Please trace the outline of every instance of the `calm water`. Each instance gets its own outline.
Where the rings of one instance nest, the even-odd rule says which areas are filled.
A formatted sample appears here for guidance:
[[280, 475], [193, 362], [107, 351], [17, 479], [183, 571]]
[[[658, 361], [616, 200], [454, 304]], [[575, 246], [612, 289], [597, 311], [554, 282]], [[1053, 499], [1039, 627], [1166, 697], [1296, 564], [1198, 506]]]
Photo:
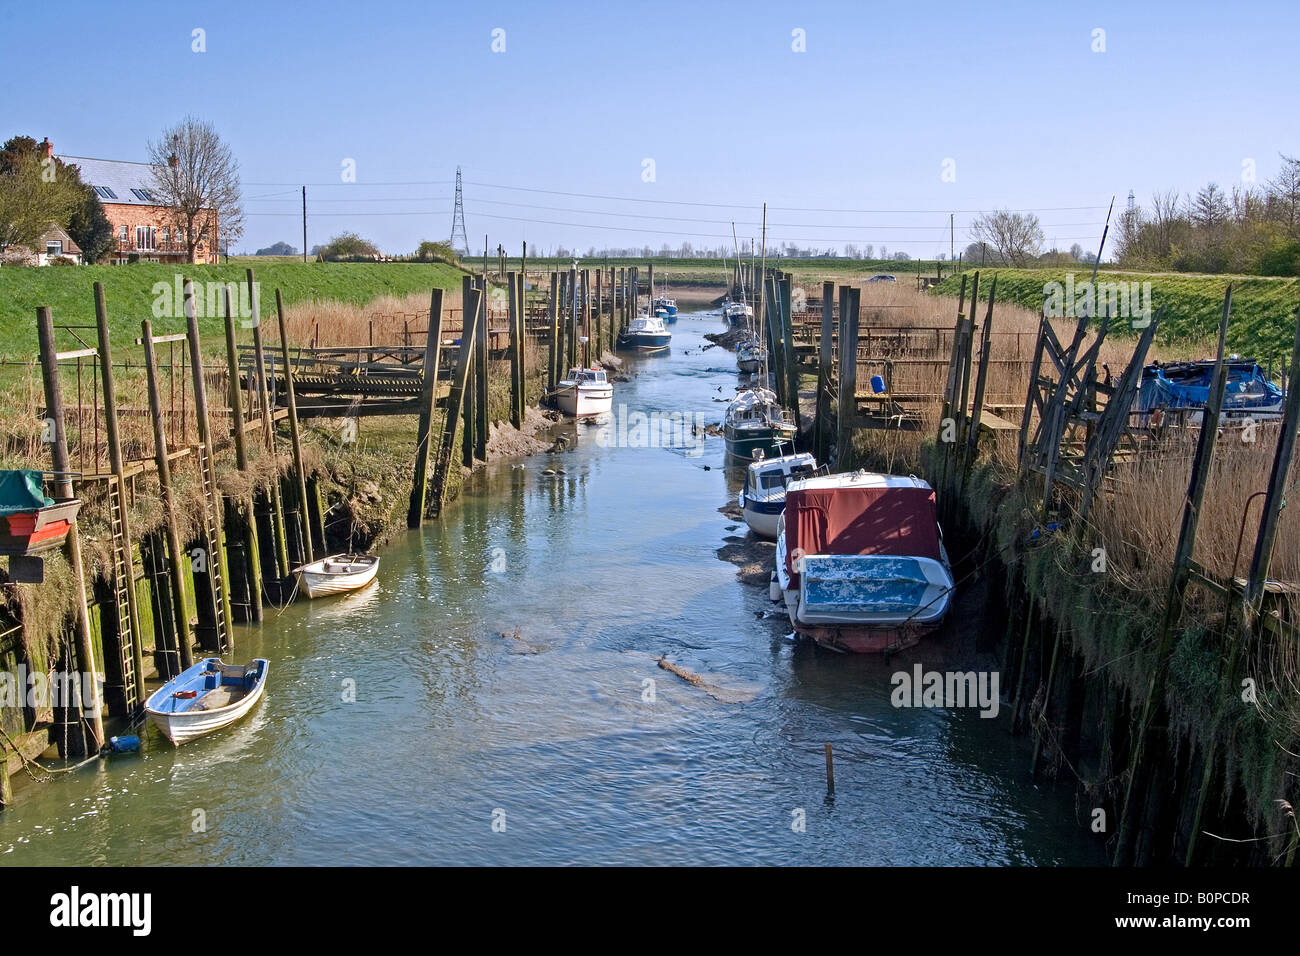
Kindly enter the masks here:
[[[577, 426], [575, 450], [495, 466], [475, 479], [440, 521], [385, 550], [379, 584], [346, 599], [296, 604], [236, 634], [239, 659], [262, 655], [272, 661], [267, 696], [242, 724], [175, 750], [150, 729], [143, 754], [99, 761], [49, 784], [22, 787], [16, 807], [0, 814], [0, 862], [35, 864], [639, 863], [644, 864], [1038, 864], [1102, 862], [1068, 798], [1030, 784], [1024, 743], [973, 712], [894, 709], [889, 702], [891, 667], [875, 659], [841, 657], [789, 642], [781, 619], [764, 618], [767, 589], [742, 586], [715, 552], [736, 525], [716, 510], [735, 494], [737, 478], [723, 469], [723, 439], [709, 438], [699, 458], [662, 448], [601, 447], [594, 429]], [[631, 410], [698, 411], [716, 422], [736, 382], [731, 354], [701, 347], [718, 318], [686, 315], [675, 325], [672, 355], [640, 359], [615, 396]], [[742, 699], [723, 703], [655, 665], [663, 654]], [[826, 798], [822, 743], [835, 745], [837, 794]], [[642, 701], [646, 678], [655, 680], [655, 702]], [[794, 831], [795, 810], [803, 810], [806, 832]]]

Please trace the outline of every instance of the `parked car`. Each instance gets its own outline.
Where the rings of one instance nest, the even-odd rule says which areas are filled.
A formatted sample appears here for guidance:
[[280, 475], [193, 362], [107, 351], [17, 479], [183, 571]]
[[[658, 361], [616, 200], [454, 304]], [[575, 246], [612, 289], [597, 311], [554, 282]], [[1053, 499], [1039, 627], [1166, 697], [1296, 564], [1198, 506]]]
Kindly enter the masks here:
[[891, 274], [875, 274], [864, 281], [869, 282], [895, 282], [897, 281], [895, 276]]

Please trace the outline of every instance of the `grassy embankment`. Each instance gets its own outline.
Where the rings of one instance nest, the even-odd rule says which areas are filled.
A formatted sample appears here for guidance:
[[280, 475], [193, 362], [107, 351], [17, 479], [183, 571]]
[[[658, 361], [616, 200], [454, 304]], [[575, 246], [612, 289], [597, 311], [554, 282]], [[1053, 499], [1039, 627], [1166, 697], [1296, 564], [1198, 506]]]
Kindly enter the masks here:
[[[1229, 281], [1233, 286], [1233, 304], [1228, 336], [1229, 349], [1250, 355], [1265, 365], [1272, 358], [1274, 370], [1289, 359], [1294, 339], [1296, 310], [1300, 303], [1300, 278], [1275, 279], [1243, 276], [1149, 274], [1105, 270], [1099, 282], [1150, 282], [1152, 307], [1168, 309], [1157, 341], [1162, 347], [1173, 343], [1212, 342], [1221, 316], [1224, 294]], [[1087, 281], [1091, 273], [1085, 265], [1074, 269], [986, 269], [981, 271], [981, 284], [986, 293], [993, 276], [998, 278], [998, 300], [1038, 312], [1042, 305], [1045, 284], [1055, 281], [1064, 283], [1067, 273], [1073, 272], [1075, 285]], [[950, 296], [958, 294], [960, 276], [946, 279], [932, 290], [935, 294]], [[1154, 354], [1165, 361], [1166, 348]]]

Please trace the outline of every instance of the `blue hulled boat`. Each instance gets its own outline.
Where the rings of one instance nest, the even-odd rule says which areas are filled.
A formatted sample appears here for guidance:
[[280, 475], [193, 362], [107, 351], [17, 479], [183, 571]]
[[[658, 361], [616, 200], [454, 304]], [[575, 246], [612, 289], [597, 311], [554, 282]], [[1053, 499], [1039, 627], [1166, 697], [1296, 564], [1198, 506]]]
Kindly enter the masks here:
[[661, 317], [642, 314], [631, 320], [627, 328], [622, 331], [617, 340], [617, 348], [625, 350], [634, 350], [646, 352], [658, 351], [669, 348], [672, 334], [667, 330]]

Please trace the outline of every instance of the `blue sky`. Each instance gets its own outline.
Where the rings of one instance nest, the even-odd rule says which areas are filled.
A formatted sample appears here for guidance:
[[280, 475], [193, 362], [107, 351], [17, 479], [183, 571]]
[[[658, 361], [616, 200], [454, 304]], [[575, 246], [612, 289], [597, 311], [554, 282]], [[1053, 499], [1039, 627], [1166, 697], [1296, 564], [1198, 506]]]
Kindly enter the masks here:
[[[1300, 6], [1294, 3], [904, 4], [832, 3], [368, 3], [40, 4], [0, 1], [0, 60], [9, 64], [0, 135], [50, 136], [58, 153], [143, 161], [148, 140], [189, 112], [213, 122], [239, 158], [248, 214], [242, 249], [301, 240], [298, 185], [308, 186], [309, 245], [349, 228], [395, 253], [450, 234], [454, 168], [464, 167], [466, 219], [471, 243], [533, 248], [681, 244], [730, 246], [731, 220], [742, 238], [758, 237], [759, 206], [769, 202], [769, 239], [822, 247], [850, 242], [925, 256], [947, 251], [949, 211], [960, 228], [978, 210], [1004, 207], [1038, 211], [1049, 244], [1095, 246], [1111, 195], [1121, 209], [1130, 188], [1143, 203], [1154, 190], [1192, 191], [1211, 179], [1228, 189], [1242, 182], [1243, 160], [1253, 160], [1261, 184], [1278, 170], [1278, 153], [1300, 154], [1300, 62], [1294, 52]], [[356, 183], [341, 181], [346, 160], [355, 161]], [[1093, 52], [1096, 29], [1105, 30], [1105, 52]], [[204, 30], [205, 52], [193, 52], [195, 29]], [[504, 30], [504, 52], [491, 49], [496, 29]]]

